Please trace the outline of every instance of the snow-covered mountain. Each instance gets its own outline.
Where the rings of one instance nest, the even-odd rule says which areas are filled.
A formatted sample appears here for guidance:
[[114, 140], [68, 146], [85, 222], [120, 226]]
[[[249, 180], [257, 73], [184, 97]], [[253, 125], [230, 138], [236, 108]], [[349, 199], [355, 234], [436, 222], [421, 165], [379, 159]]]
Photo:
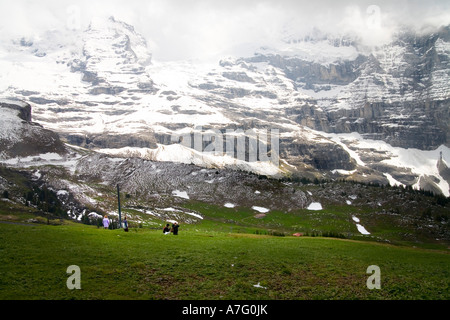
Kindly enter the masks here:
[[[212, 167], [228, 167], [276, 176], [285, 175], [325, 178], [342, 178], [360, 181], [410, 185], [449, 195], [449, 178], [444, 173], [450, 160], [450, 111], [450, 26], [422, 36], [405, 30], [391, 44], [373, 48], [364, 47], [351, 37], [322, 34], [301, 38], [287, 38], [276, 47], [259, 49], [252, 57], [225, 57], [215, 64], [203, 64], [186, 61], [164, 62], [152, 61], [151, 50], [142, 36], [130, 25], [111, 18], [107, 20], [94, 20], [85, 31], [49, 31], [39, 39], [20, 39], [0, 46], [0, 91], [3, 96], [21, 99], [33, 105], [33, 120], [58, 133], [68, 143], [116, 155], [195, 164]], [[258, 133], [273, 129], [279, 130], [280, 166], [260, 161], [252, 162], [235, 159], [224, 153], [206, 154], [183, 145], [170, 146], [173, 136], [203, 134], [208, 130], [253, 130]]]

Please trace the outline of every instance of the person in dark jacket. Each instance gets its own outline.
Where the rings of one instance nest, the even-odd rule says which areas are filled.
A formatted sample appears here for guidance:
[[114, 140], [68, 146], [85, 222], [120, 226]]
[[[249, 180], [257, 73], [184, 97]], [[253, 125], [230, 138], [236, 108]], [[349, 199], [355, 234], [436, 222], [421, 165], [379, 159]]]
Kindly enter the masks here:
[[163, 230], [164, 235], [165, 234], [169, 234], [170, 232], [170, 224], [166, 224], [166, 225]]
[[178, 235], [178, 230], [179, 226], [177, 222], [176, 222], [172, 225], [173, 235]]
[[125, 232], [128, 232], [128, 224], [127, 217], [125, 216], [123, 221], [122, 224], [123, 222], [123, 227]]

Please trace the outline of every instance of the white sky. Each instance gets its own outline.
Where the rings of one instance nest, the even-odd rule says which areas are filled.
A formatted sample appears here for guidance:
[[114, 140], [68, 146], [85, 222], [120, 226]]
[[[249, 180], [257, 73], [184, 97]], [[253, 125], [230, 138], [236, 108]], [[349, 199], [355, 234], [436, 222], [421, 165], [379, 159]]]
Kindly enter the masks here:
[[400, 23], [417, 27], [450, 25], [450, 0], [402, 0], [366, 1], [286, 0], [104, 0], [0, 0], [0, 42], [23, 37], [35, 37], [46, 30], [66, 28], [85, 29], [93, 16], [113, 16], [134, 26], [137, 31], [146, 37], [151, 52], [156, 60], [203, 59], [228, 54], [246, 54], [249, 47], [274, 44], [287, 34], [305, 34], [315, 27], [327, 32], [341, 33], [352, 32], [360, 36], [366, 44], [378, 44], [388, 41]]

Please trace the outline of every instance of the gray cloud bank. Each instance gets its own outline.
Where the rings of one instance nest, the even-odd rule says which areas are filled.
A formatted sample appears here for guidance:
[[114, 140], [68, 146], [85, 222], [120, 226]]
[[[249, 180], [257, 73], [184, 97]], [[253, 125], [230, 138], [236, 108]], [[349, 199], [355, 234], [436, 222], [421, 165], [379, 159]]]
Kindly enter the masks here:
[[113, 16], [134, 26], [136, 30], [145, 36], [156, 59], [163, 60], [190, 59], [205, 59], [224, 54], [244, 54], [246, 49], [258, 46], [275, 44], [284, 37], [305, 35], [315, 28], [336, 34], [354, 34], [370, 45], [379, 44], [389, 41], [400, 25], [406, 25], [419, 30], [428, 29], [450, 24], [450, 1], [446, 0], [354, 1], [328, 1], [322, 0], [310, 1], [280, 0], [276, 1], [250, 0], [230, 0], [226, 1], [206, 0], [80, 0], [0, 0], [0, 40], [5, 41], [22, 37], [37, 37], [43, 31], [62, 28], [81, 30], [85, 29], [93, 17]]

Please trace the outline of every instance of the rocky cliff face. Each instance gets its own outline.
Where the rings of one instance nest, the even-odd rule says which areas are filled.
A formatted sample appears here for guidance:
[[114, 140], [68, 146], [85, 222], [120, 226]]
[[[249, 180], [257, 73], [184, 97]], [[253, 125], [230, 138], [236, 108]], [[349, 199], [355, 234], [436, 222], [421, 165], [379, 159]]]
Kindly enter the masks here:
[[[321, 178], [341, 178], [418, 186], [423, 185], [448, 193], [449, 186], [436, 168], [438, 148], [444, 152], [444, 160], [449, 161], [450, 47], [450, 26], [432, 33], [420, 35], [404, 31], [390, 44], [380, 47], [369, 48], [359, 45], [356, 39], [337, 39], [327, 35], [293, 41], [279, 48], [262, 48], [251, 57], [225, 58], [213, 65], [194, 64], [187, 62], [153, 62], [144, 38], [131, 26], [111, 18], [106, 20], [93, 21], [88, 29], [71, 36], [77, 41], [51, 32], [39, 43], [18, 42], [7, 48], [19, 58], [32, 59], [32, 65], [11, 62], [10, 68], [18, 76], [13, 79], [30, 78], [36, 81], [1, 83], [4, 95], [19, 98], [33, 104], [33, 119], [57, 133], [70, 144], [117, 154], [121, 148], [132, 148], [144, 150], [124, 150], [125, 154], [141, 155], [158, 153], [161, 146], [173, 143], [172, 136], [187, 131], [198, 134], [206, 130], [263, 130], [278, 129], [280, 133], [280, 171], [285, 175], [295, 174]], [[418, 162], [409, 163], [401, 156], [412, 149], [432, 163], [424, 172]], [[434, 176], [425, 184], [419, 182], [426, 176]], [[211, 163], [224, 163], [220, 157]]]
[[0, 137], [0, 156], [2, 159], [33, 156], [48, 153], [65, 154], [66, 150], [58, 135], [54, 132], [45, 129], [41, 126], [35, 123], [31, 122], [31, 106], [23, 102], [14, 100], [2, 99], [0, 102], [0, 114], [1, 118]]
[[315, 99], [312, 105], [304, 102], [290, 108], [286, 108], [286, 112], [294, 121], [317, 130], [333, 133], [343, 133], [356, 132], [373, 139], [381, 139], [395, 146], [428, 150], [434, 149], [443, 144], [448, 146], [450, 93], [448, 86], [450, 78], [450, 47], [449, 43], [450, 27], [446, 27], [435, 33], [420, 36], [406, 32], [399, 35], [397, 40], [390, 45], [374, 49], [368, 53], [360, 52], [353, 60], [337, 61], [327, 65], [298, 58], [271, 54], [260, 54], [251, 58], [243, 59], [246, 63], [255, 64], [265, 63], [282, 70], [286, 77], [294, 82], [299, 91], [312, 94]]
[[362, 107], [353, 109], [343, 109], [327, 111], [306, 105], [286, 110], [288, 117], [302, 125], [321, 131], [332, 133], [346, 133], [357, 132], [368, 139], [383, 140], [394, 146], [405, 148], [417, 148], [423, 150], [432, 150], [443, 144], [448, 146], [450, 113], [449, 112], [450, 100], [443, 101], [413, 102], [406, 104], [387, 104], [383, 102], [365, 103]]

